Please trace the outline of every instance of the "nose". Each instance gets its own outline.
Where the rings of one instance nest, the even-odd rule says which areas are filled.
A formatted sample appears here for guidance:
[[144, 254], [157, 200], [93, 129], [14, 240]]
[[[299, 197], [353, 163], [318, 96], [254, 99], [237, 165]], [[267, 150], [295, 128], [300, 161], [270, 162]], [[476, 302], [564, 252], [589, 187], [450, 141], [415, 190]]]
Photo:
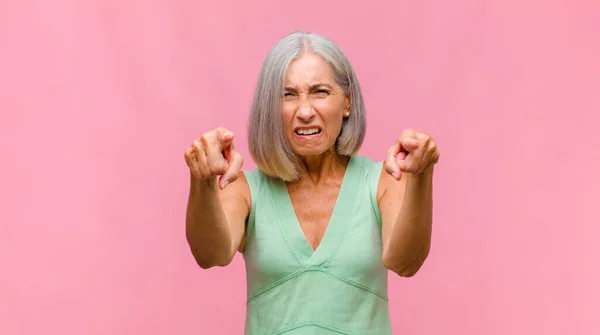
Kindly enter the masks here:
[[296, 115], [301, 121], [307, 123], [309, 122], [315, 117], [316, 113], [310, 101], [300, 101], [298, 104]]

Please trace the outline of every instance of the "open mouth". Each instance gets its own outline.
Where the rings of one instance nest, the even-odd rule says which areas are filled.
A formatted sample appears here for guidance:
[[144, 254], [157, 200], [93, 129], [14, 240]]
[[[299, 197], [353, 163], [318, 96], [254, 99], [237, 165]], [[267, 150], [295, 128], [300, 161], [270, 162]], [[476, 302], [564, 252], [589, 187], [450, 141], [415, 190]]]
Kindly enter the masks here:
[[302, 136], [307, 136], [320, 134], [322, 130], [321, 129], [317, 127], [312, 127], [314, 128], [310, 128], [296, 129], [295, 132], [296, 134]]

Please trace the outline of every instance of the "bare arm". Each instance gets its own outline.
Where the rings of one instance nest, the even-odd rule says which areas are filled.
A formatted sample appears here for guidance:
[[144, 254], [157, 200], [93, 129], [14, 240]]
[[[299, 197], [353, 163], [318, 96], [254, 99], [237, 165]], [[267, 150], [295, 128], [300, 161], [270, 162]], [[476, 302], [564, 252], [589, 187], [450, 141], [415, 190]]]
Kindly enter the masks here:
[[[224, 129], [220, 128], [203, 135], [193, 143], [191, 147], [186, 150], [185, 157], [190, 170], [190, 186], [186, 214], [186, 238], [196, 262], [204, 269], [216, 266], [227, 266], [232, 260], [236, 251], [243, 248], [243, 239], [245, 232], [246, 220], [250, 211], [250, 192], [248, 184], [241, 170], [243, 160], [233, 147], [233, 135]], [[216, 180], [220, 174], [221, 178]]]
[[199, 266], [205, 269], [215, 266], [225, 266], [230, 264], [237, 250], [244, 249], [242, 244], [245, 233], [246, 221], [249, 211], [249, 187], [242, 173], [240, 179], [222, 191], [218, 188], [216, 178], [205, 180], [196, 180], [192, 175], [186, 215], [186, 237], [193, 255]]
[[426, 134], [413, 131], [406, 131], [401, 137], [395, 146], [390, 149], [385, 165], [385, 174], [383, 170], [380, 181], [379, 205], [382, 216], [382, 237], [384, 245], [382, 260], [388, 269], [401, 276], [408, 277], [414, 276], [424, 263], [430, 251], [432, 230], [433, 192], [433, 176], [434, 166], [439, 158], [439, 153], [435, 142]]
[[433, 171], [421, 175], [415, 176], [408, 174], [404, 174], [399, 182], [387, 174], [382, 174], [382, 180], [385, 190], [379, 201], [380, 210], [382, 214], [382, 233], [384, 245], [382, 260], [388, 269], [404, 277], [410, 277], [416, 274], [425, 261], [429, 253], [431, 241], [432, 223], [432, 179]]

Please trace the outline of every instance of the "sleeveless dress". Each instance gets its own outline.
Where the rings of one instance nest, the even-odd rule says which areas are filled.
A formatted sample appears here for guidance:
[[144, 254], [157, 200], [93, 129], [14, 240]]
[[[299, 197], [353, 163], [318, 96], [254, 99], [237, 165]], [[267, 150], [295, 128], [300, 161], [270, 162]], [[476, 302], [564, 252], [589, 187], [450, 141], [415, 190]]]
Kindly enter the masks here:
[[247, 303], [245, 329], [245, 335], [321, 335], [325, 334], [380, 335], [391, 334], [387, 292], [387, 270], [381, 260], [382, 250], [381, 219], [376, 200], [376, 192], [382, 164], [360, 155], [355, 155], [350, 158], [331, 218], [322, 240], [314, 252], [306, 239], [295, 214], [285, 183], [278, 179], [268, 177], [258, 169], [244, 171], [251, 189], [252, 205], [249, 217], [246, 246], [243, 256], [245, 261], [247, 281]]

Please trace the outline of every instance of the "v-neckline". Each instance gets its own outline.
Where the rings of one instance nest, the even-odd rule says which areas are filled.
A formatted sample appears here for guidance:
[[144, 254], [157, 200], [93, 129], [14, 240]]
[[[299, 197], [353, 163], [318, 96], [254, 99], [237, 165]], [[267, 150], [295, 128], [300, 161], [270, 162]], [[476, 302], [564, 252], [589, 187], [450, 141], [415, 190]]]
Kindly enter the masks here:
[[278, 214], [280, 227], [289, 246], [299, 262], [305, 265], [321, 265], [328, 262], [341, 242], [346, 229], [347, 220], [354, 206], [355, 193], [358, 182], [354, 172], [357, 164], [353, 154], [349, 159], [336, 200], [323, 236], [316, 249], [313, 250], [301, 226], [293, 205], [289, 191], [284, 181], [277, 180], [272, 190], [274, 210]]

